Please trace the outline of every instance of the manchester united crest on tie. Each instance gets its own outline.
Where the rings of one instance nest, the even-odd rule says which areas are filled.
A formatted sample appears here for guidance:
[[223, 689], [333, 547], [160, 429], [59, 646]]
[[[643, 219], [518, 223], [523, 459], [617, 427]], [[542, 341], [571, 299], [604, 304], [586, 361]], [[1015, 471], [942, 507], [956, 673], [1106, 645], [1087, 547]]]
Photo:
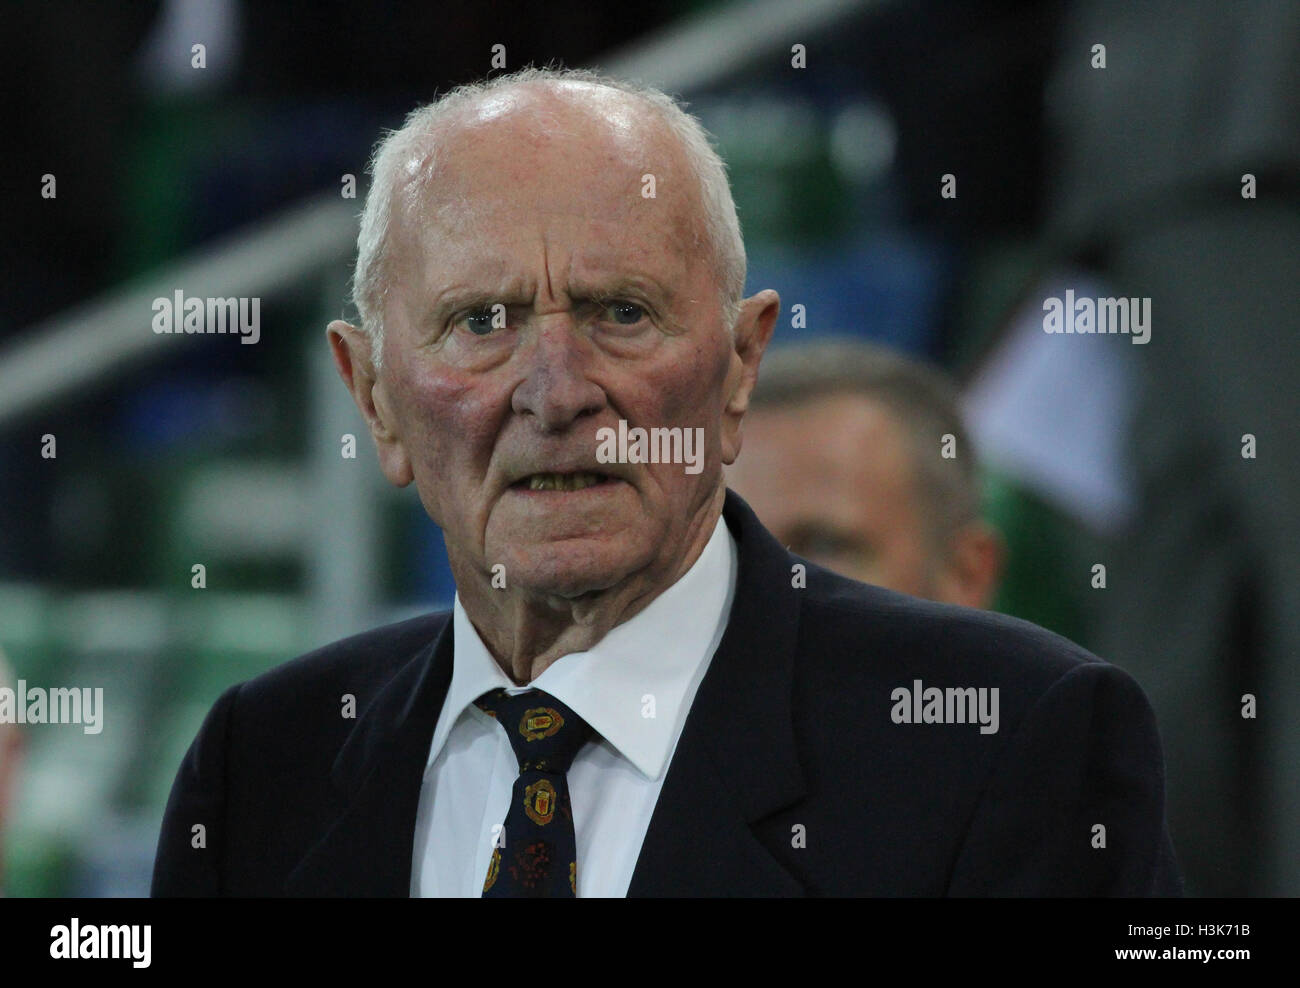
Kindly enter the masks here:
[[545, 826], [551, 822], [554, 816], [556, 804], [556, 788], [550, 780], [543, 778], [532, 784], [525, 787], [525, 794], [524, 805], [527, 816], [535, 823], [540, 826]]
[[524, 738], [530, 742], [552, 737], [563, 727], [565, 722], [563, 716], [557, 711], [551, 708], [536, 708], [525, 711], [519, 729]]
[[588, 723], [554, 697], [536, 689], [512, 695], [503, 690], [492, 691], [476, 701], [480, 708], [492, 714], [506, 733], [519, 767], [503, 831], [509, 835], [505, 847], [494, 850], [482, 891], [485, 897], [576, 897], [576, 845], [567, 774], [575, 756], [593, 733]]

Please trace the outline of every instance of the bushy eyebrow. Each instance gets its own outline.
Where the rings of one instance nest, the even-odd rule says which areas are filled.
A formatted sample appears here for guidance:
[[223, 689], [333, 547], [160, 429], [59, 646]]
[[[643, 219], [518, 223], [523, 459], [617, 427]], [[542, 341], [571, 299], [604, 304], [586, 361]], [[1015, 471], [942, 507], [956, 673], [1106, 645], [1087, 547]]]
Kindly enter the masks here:
[[608, 278], [597, 278], [586, 281], [577, 278], [570, 286], [570, 297], [593, 300], [605, 300], [623, 297], [640, 297], [665, 304], [672, 300], [676, 293], [652, 277], [645, 275], [613, 275]]
[[[626, 297], [630, 299], [640, 298], [666, 305], [676, 294], [655, 279], [644, 275], [619, 275], [603, 278], [576, 280], [569, 286], [568, 297], [575, 302], [603, 301]], [[519, 286], [505, 287], [499, 291], [488, 291], [466, 287], [449, 288], [438, 294], [425, 313], [424, 320], [431, 324], [440, 322], [454, 313], [489, 308], [494, 304], [503, 303], [511, 307], [529, 305], [532, 301]]]
[[441, 294], [428, 309], [430, 317], [437, 317], [463, 311], [471, 311], [483, 308], [489, 308], [493, 304], [507, 300], [510, 293], [498, 293], [476, 290], [459, 290]]

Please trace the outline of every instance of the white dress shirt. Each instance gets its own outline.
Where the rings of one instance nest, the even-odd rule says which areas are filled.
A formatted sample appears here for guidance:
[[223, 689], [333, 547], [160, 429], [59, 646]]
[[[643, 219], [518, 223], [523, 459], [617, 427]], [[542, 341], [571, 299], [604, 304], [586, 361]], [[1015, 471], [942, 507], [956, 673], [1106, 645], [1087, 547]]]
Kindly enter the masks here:
[[577, 892], [580, 897], [625, 896], [672, 756], [698, 686], [723, 635], [735, 590], [738, 549], [722, 518], [692, 568], [637, 615], [614, 628], [590, 650], [563, 655], [526, 686], [515, 687], [489, 653], [456, 595], [453, 613], [454, 657], [451, 683], [433, 735], [417, 814], [411, 882], [412, 896], [480, 897], [493, 848], [494, 828], [504, 823], [519, 765], [503, 728], [473, 704], [480, 695], [499, 686], [514, 694], [533, 687], [550, 693], [588, 722], [598, 734], [579, 751], [568, 773], [577, 851]]

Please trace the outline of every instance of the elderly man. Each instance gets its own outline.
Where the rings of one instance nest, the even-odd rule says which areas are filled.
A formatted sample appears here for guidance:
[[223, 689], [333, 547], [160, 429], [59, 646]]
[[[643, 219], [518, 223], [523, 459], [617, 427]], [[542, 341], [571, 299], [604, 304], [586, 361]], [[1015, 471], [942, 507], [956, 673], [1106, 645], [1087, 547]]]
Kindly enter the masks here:
[[850, 578], [906, 593], [970, 607], [988, 607], [996, 591], [1004, 550], [1000, 535], [980, 517], [978, 471], [958, 407], [956, 390], [942, 373], [883, 347], [855, 340], [826, 340], [769, 351], [745, 421], [745, 455], [725, 471], [728, 485], [747, 500], [761, 521], [790, 550]]
[[[1127, 675], [1040, 629], [997, 616], [919, 601], [843, 579], [788, 554], [724, 485], [721, 468], [740, 454], [742, 422], [780, 303], [770, 290], [742, 300], [745, 256], [722, 165], [699, 125], [663, 94], [576, 72], [527, 71], [457, 90], [415, 114], [376, 151], [353, 284], [361, 326], [335, 322], [327, 330], [337, 365], [371, 431], [384, 475], [395, 485], [414, 483], [431, 518], [443, 528], [458, 589], [454, 609], [334, 643], [228, 691], [217, 701], [180, 769], [163, 824], [152, 887], [157, 894], [452, 896], [1158, 894], [1180, 889], [1164, 822], [1160, 743], [1143, 693]], [[687, 434], [703, 452], [697, 466], [684, 457]], [[617, 433], [618, 456], [599, 455]]]

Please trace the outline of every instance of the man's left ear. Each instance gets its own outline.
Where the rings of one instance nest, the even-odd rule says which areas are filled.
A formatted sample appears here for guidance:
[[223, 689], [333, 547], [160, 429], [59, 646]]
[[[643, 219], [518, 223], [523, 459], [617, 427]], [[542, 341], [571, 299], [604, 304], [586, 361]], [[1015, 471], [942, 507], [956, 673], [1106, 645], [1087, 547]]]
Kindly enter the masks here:
[[950, 538], [948, 556], [938, 579], [938, 589], [934, 595], [937, 599], [974, 608], [989, 608], [996, 596], [1002, 573], [1006, 555], [1005, 543], [999, 531], [983, 520], [976, 520], [962, 527]]
[[741, 424], [757, 379], [760, 360], [771, 338], [780, 309], [780, 300], [777, 292], [767, 288], [742, 301], [732, 335], [733, 350], [726, 382], [726, 399], [722, 419], [722, 456], [724, 464], [733, 464], [741, 448]]

